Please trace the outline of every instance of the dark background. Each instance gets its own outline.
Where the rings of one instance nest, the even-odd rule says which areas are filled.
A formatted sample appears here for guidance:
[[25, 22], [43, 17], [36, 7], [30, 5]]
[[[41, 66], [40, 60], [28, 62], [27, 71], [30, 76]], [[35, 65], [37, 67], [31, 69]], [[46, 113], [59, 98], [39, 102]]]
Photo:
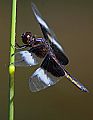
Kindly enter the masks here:
[[[84, 93], [79, 90], [71, 83], [65, 78], [64, 78], [58, 83], [54, 86], [40, 92], [34, 93], [29, 91], [28, 83], [28, 79], [32, 74], [37, 67], [27, 68], [16, 68], [15, 81], [15, 120], [93, 120], [93, 1], [91, 0], [37, 0], [33, 0], [42, 14], [42, 15], [55, 32], [60, 43], [65, 49], [65, 51], [68, 56], [70, 60], [70, 64], [67, 65], [67, 70], [83, 83], [89, 90], [89, 93]], [[11, 25], [11, 0], [2, 0], [0, 4], [0, 120], [7, 120], [8, 112], [8, 80], [9, 76], [8, 72], [9, 54], [10, 27]], [[17, 42], [21, 44], [21, 40], [20, 36], [22, 32], [31, 31], [38, 36], [42, 36], [40, 29], [35, 19], [31, 9], [31, 0], [18, 0], [17, 7], [17, 30], [16, 32]]]

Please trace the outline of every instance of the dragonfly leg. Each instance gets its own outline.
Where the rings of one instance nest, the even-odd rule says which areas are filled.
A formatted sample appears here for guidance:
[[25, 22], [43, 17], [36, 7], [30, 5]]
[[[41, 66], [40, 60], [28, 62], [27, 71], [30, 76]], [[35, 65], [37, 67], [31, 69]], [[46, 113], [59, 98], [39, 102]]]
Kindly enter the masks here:
[[19, 50], [22, 49], [26, 48], [27, 47], [29, 46], [27, 45], [22, 45], [20, 46], [16, 41], [15, 46], [15, 48]]

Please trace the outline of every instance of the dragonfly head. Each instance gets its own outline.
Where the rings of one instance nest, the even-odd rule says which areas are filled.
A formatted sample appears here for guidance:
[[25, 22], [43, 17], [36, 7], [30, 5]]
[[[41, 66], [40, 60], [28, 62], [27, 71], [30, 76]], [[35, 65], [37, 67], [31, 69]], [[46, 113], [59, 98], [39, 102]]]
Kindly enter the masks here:
[[30, 45], [34, 42], [35, 38], [35, 36], [33, 36], [31, 32], [26, 32], [21, 35], [22, 41], [24, 44]]

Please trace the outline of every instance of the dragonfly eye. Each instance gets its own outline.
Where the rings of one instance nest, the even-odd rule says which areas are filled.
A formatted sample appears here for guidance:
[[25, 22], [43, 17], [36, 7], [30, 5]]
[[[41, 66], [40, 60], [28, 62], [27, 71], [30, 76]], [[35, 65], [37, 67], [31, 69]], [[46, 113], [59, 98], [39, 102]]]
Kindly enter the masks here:
[[24, 44], [29, 44], [31, 40], [32, 35], [31, 32], [27, 32], [25, 33], [24, 33], [21, 35], [22, 41]]

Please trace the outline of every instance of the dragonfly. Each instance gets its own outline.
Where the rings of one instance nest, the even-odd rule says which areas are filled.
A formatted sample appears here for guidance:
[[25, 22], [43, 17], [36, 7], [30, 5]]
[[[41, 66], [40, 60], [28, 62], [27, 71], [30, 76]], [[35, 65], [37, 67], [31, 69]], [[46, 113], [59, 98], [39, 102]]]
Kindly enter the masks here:
[[[34, 3], [32, 3], [32, 10], [36, 20], [40, 27], [43, 35], [43, 37], [37, 37], [30, 32], [26, 32], [21, 35], [22, 40], [23, 44], [24, 45], [20, 45], [16, 43], [17, 47], [19, 50], [19, 51], [15, 53], [15, 66], [33, 66], [39, 64], [40, 64], [39, 68], [30, 76], [29, 81], [29, 87], [32, 92], [36, 92], [49, 87], [56, 84], [63, 76], [67, 78], [70, 81], [77, 87], [82, 91], [87, 92], [88, 92], [87, 88], [74, 77], [65, 69], [65, 67], [69, 62], [69, 60], [64, 51], [63, 47], [59, 44], [56, 36], [52, 29], [50, 28], [41, 15], [39, 11]], [[25, 49], [27, 50], [24, 50]]]

